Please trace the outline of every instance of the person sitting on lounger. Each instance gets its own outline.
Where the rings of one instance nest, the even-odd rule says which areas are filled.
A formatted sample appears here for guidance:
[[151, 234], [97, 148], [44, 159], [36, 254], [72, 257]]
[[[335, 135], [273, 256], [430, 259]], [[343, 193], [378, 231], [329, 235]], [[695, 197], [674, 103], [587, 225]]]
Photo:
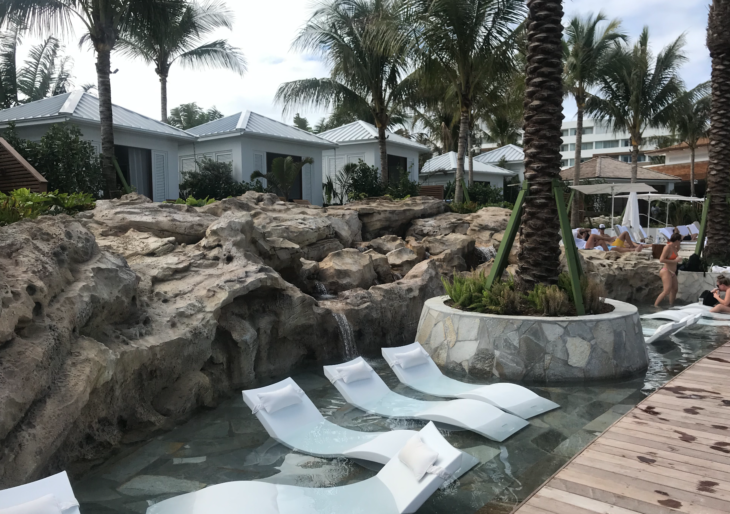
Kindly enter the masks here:
[[660, 257], [660, 262], [665, 265], [660, 271], [663, 287], [663, 292], [658, 296], [654, 305], [658, 307], [665, 297], [669, 296], [670, 306], [673, 306], [678, 291], [677, 266], [683, 259], [678, 256], [680, 248], [682, 236], [679, 234], [673, 234], [669, 242], [664, 249]]
[[608, 236], [602, 236], [598, 234], [591, 234], [591, 231], [588, 229], [582, 228], [577, 230], [577, 237], [584, 240], [586, 242], [585, 249], [590, 250], [600, 247], [607, 251], [609, 250], [608, 245], [606, 241], [612, 239]]
[[[636, 252], [640, 251], [648, 245], [637, 244], [632, 241], [629, 232], [624, 232], [617, 237], [610, 236], [605, 234], [605, 226], [602, 225], [603, 229], [599, 227], [600, 234], [590, 234], [589, 229], [579, 229], [579, 237], [586, 239], [586, 249], [592, 249], [597, 246], [601, 246], [608, 251], [608, 246], [613, 247], [609, 250], [621, 253]], [[591, 239], [595, 240], [593, 244], [589, 246]], [[589, 238], [584, 237], [586, 232], [589, 234]], [[580, 231], [585, 231], [582, 235]]]
[[677, 234], [681, 236], [682, 237], [682, 241], [696, 241], [698, 236], [698, 234], [692, 234], [684, 236], [682, 236], [681, 232], [680, 232], [678, 227], [675, 226], [673, 230], [673, 234]]
[[[730, 313], [730, 294], [727, 292], [730, 287], [730, 278], [724, 275], [720, 275], [717, 279], [717, 288], [712, 291], [713, 296], [720, 302], [711, 309], [711, 313], [722, 313], [726, 314]], [[720, 292], [725, 293], [723, 299], [720, 295]]]

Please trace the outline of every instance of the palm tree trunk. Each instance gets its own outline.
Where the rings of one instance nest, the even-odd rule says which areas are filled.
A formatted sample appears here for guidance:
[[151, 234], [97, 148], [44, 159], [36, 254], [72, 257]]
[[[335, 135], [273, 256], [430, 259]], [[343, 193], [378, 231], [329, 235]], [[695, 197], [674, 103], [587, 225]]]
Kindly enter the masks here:
[[691, 197], [695, 197], [695, 148], [691, 146], [690, 176], [690, 181]]
[[632, 162], [631, 177], [631, 183], [635, 183], [637, 180], [638, 171], [638, 167], [639, 146], [632, 137], [632, 144], [633, 142], [631, 157]]
[[167, 75], [159, 74], [159, 78], [161, 87], [161, 122], [168, 124], [168, 108], [167, 85]]
[[469, 160], [469, 168], [468, 185], [473, 187], [474, 181], [474, 172], [473, 155], [471, 141], [471, 133], [469, 130], [467, 144]]
[[708, 217], [706, 256], [719, 263], [725, 264], [730, 263], [730, 211], [727, 203], [728, 193], [730, 189], [730, 117], [726, 116], [730, 109], [730, 33], [726, 30], [730, 23], [730, 0], [713, 0], [710, 8], [708, 30], [707, 45], [710, 51], [712, 66], [712, 97], [709, 152], [709, 162], [707, 176], [707, 194], [710, 199]]
[[381, 177], [381, 181], [384, 185], [388, 184], [389, 177], [386, 141], [386, 131], [385, 126], [381, 123], [378, 129], [378, 139], [380, 155]]
[[114, 144], [113, 121], [110, 76], [110, 56], [111, 52], [109, 49], [96, 47], [97, 61], [96, 65], [98, 85], [101, 138], [101, 164], [106, 186], [105, 196], [110, 199], [118, 196], [116, 171], [114, 165]]
[[464, 174], [464, 168], [469, 126], [469, 113], [463, 109], [460, 116], [460, 127], [458, 144], [457, 165], [455, 179], [455, 203], [462, 203], [464, 200], [463, 184]]
[[[583, 108], [580, 102], [578, 103], [577, 118], [575, 160], [573, 183], [574, 187], [580, 184], [581, 158], [582, 150]], [[573, 203], [571, 213], [571, 226], [575, 228], [579, 227], [581, 222], [580, 199], [581, 193], [576, 191], [573, 199]]]
[[552, 193], [552, 181], [559, 177], [561, 158], [560, 150], [563, 115], [562, 59], [563, 8], [561, 0], [528, 0], [527, 41], [527, 57], [524, 123], [525, 178], [528, 182], [529, 194], [525, 201], [520, 228], [519, 275], [523, 288], [530, 289], [538, 283], [551, 284], [557, 283], [560, 270], [559, 225], [556, 203]]

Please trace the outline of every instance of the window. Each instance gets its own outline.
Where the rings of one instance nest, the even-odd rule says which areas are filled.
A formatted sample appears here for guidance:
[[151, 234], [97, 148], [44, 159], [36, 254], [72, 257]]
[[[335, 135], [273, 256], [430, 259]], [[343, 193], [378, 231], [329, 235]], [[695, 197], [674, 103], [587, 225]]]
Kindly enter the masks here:
[[569, 130], [565, 129], [561, 131], [561, 137], [568, 137], [569, 135]]
[[568, 159], [565, 159], [561, 160], [561, 167], [563, 167], [564, 168], [569, 166], [569, 161]]
[[620, 155], [619, 157], [619, 161], [627, 163], [631, 163], [631, 156], [629, 155]]
[[581, 148], [582, 151], [587, 150], [593, 150], [593, 143], [591, 142], [589, 143], [582, 143]]
[[622, 142], [621, 146], [623, 147], [627, 147], [631, 146], [630, 141], [629, 139], [623, 139]]
[[570, 166], [574, 166], [575, 164], [575, 159], [569, 159], [568, 161], [568, 165]]
[[577, 135], [577, 129], [570, 129], [570, 136], [574, 136]]
[[401, 174], [404, 174], [408, 172], [407, 167], [407, 158], [393, 155], [387, 155], [388, 173], [388, 182], [391, 184], [396, 184], [400, 181]]
[[583, 135], [592, 135], [594, 131], [593, 127], [587, 127], [582, 130]]
[[590, 157], [583, 157], [585, 158], [581, 158], [581, 163], [584, 162], [585, 162], [591, 159]]
[[561, 152], [565, 152], [569, 151], [569, 145], [567, 144], [563, 144], [562, 146], [561, 144], [560, 150]]
[[612, 141], [600, 141], [595, 143], [595, 149], [603, 149], [618, 148], [619, 146], [619, 142], [618, 140], [614, 140]]
[[217, 153], [216, 156], [216, 161], [219, 162], [223, 162], [232, 164], [233, 160], [232, 157], [232, 153], [228, 152], [223, 152], [225, 153]]
[[642, 154], [639, 154], [638, 158], [638, 162], [646, 162], [648, 160], [646, 155]]

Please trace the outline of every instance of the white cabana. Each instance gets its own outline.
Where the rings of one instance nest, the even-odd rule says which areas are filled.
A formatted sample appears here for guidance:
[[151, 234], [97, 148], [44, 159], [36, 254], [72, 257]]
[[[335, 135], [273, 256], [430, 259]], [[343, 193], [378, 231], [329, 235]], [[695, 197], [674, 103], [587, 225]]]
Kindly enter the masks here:
[[[647, 229], [650, 225], [651, 215], [651, 201], [657, 201], [665, 202], [668, 204], [673, 201], [700, 202], [704, 202], [704, 198], [691, 197], [669, 194], [647, 193], [645, 194], [637, 194], [637, 199], [646, 200], [648, 203], [648, 212]], [[667, 209], [665, 226], [668, 226], [668, 219], [669, 209], [667, 204]], [[630, 194], [629, 196], [620, 196], [617, 198], [630, 198]]]
[[587, 195], [604, 194], [611, 194], [612, 198], [611, 205], [611, 223], [613, 223], [615, 195], [618, 193], [657, 193], [653, 187], [643, 183], [606, 183], [604, 184], [583, 185], [575, 186], [570, 186], [570, 188]]

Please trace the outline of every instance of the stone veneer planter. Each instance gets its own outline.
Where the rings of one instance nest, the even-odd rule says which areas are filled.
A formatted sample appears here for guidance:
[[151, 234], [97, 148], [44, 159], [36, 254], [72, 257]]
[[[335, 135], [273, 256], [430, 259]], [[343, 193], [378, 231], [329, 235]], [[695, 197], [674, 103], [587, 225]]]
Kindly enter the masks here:
[[[699, 272], [695, 272], [679, 271], [677, 276], [678, 282], [678, 288], [677, 301], [688, 303], [693, 303], [698, 302], [700, 294], [704, 291], [711, 290], [716, 288], [717, 278], [723, 273]], [[730, 272], [725, 274], [730, 277]], [[667, 305], [665, 300], [664, 308]]]
[[493, 378], [542, 382], [557, 382], [610, 379], [630, 376], [648, 369], [648, 357], [637, 308], [629, 304], [612, 300], [606, 300], [616, 309], [612, 312], [600, 315], [562, 318], [507, 316], [473, 313], [450, 308], [444, 303], [448, 296], [431, 298], [425, 303], [419, 323], [417, 339], [440, 367], [467, 373], [479, 378]]

